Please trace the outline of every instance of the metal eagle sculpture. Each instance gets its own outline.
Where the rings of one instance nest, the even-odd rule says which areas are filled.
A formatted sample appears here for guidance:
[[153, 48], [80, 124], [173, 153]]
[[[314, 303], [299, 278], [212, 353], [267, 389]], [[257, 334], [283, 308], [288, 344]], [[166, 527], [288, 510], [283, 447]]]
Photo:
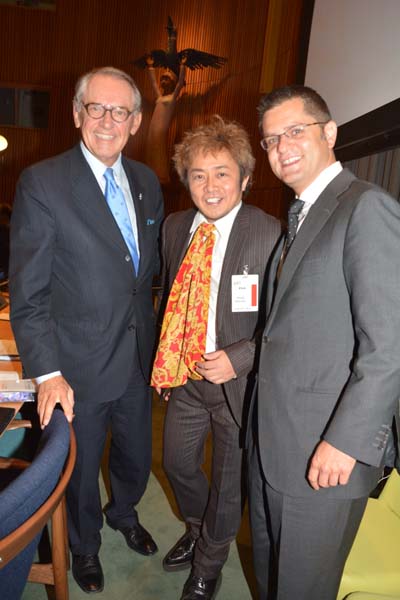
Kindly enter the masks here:
[[219, 69], [227, 62], [226, 58], [191, 48], [187, 48], [178, 52], [177, 49], [177, 31], [169, 15], [167, 28], [168, 38], [167, 47], [166, 51], [159, 49], [152, 50], [141, 57], [133, 61], [133, 64], [138, 67], [144, 69], [148, 66], [148, 59], [152, 59], [154, 68], [162, 68], [169, 69], [174, 72], [177, 77], [179, 77], [180, 65], [184, 64], [188, 68], [192, 70], [201, 69], [208, 67]]

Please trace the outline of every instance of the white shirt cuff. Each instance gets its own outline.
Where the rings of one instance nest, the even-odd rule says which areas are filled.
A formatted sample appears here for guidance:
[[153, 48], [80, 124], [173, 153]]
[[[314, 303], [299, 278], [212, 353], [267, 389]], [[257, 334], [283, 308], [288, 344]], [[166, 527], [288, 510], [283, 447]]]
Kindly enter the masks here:
[[56, 376], [60, 376], [61, 375], [61, 371], [55, 371], [35, 378], [36, 383], [39, 385], [45, 381], [52, 378]]

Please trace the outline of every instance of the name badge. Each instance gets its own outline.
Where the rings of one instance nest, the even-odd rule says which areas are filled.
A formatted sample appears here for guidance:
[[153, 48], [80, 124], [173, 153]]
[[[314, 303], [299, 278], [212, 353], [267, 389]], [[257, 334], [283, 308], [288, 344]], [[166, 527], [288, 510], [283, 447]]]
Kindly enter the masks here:
[[247, 274], [245, 273], [241, 275], [232, 275], [232, 312], [258, 312], [258, 300], [259, 278], [259, 274]]

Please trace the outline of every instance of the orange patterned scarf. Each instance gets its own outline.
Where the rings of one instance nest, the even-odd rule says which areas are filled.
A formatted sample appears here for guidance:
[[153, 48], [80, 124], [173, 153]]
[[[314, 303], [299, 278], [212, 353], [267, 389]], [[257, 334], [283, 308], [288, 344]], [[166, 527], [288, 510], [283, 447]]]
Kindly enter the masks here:
[[195, 370], [195, 363], [201, 359], [205, 351], [210, 289], [212, 256], [215, 239], [215, 226], [208, 223], [202, 223], [197, 229], [177, 274], [170, 292], [162, 326], [161, 335], [152, 372], [151, 385], [155, 387], [167, 388], [180, 386], [185, 384], [188, 378], [195, 379], [203, 379]]

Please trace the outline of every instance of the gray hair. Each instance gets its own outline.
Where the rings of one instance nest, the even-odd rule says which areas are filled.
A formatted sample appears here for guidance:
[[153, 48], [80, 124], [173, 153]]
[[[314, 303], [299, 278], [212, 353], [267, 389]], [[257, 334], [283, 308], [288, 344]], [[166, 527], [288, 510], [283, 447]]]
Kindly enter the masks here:
[[93, 77], [97, 75], [107, 76], [124, 81], [129, 85], [133, 92], [134, 104], [133, 112], [137, 113], [141, 112], [141, 95], [132, 77], [123, 71], [111, 66], [96, 68], [81, 76], [78, 80], [75, 87], [75, 93], [73, 101], [76, 110], [80, 110], [82, 106], [82, 99], [87, 89], [88, 84]]

